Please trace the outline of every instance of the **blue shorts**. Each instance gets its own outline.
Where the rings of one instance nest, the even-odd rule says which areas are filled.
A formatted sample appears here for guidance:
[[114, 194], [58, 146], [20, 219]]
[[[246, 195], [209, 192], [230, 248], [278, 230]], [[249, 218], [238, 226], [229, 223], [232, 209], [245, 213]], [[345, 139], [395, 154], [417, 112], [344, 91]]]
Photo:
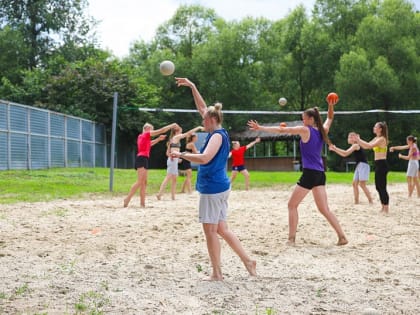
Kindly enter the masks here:
[[232, 171], [236, 171], [240, 172], [246, 169], [244, 165], [239, 165], [241, 166], [234, 166], [232, 167]]
[[306, 169], [304, 168], [301, 176], [297, 184], [302, 187], [310, 190], [314, 187], [319, 186], [325, 186], [326, 180], [325, 172], [316, 170]]

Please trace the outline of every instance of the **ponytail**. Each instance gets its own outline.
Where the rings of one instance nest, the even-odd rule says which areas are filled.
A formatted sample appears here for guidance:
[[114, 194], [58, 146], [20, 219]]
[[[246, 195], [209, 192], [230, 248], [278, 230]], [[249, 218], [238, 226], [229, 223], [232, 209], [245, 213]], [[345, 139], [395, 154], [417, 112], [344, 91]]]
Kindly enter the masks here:
[[417, 142], [417, 138], [415, 136], [411, 135], [410, 134], [407, 138], [407, 140], [412, 141], [410, 142], [416, 143]]
[[327, 133], [324, 128], [322, 120], [318, 107], [314, 107], [314, 108], [307, 109], [304, 113], [309, 117], [315, 118], [314, 119], [314, 121], [315, 125], [321, 133], [324, 142], [330, 145], [331, 143], [330, 139], [328, 137]]
[[379, 122], [377, 123], [381, 129], [381, 136], [385, 137], [386, 143], [387, 146], [389, 142], [388, 137], [388, 127], [386, 123], [386, 122], [382, 121], [384, 122]]

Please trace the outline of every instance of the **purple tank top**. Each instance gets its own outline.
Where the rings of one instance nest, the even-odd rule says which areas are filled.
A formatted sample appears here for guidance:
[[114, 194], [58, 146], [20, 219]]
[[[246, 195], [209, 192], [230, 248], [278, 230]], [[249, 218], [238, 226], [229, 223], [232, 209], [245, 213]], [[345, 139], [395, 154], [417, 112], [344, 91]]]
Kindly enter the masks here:
[[308, 125], [310, 132], [310, 137], [309, 141], [305, 143], [300, 140], [300, 148], [302, 159], [303, 168], [309, 169], [313, 170], [324, 171], [324, 166], [321, 153], [324, 142], [320, 131]]

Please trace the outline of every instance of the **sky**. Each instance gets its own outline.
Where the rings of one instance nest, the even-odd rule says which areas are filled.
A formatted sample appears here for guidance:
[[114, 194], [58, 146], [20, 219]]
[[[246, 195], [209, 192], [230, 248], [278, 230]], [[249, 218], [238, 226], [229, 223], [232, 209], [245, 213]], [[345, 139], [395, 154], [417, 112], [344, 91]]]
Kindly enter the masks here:
[[217, 14], [227, 21], [240, 20], [245, 17], [263, 17], [273, 20], [278, 20], [284, 17], [300, 4], [304, 4], [309, 14], [316, 0], [116, 0], [89, 0], [89, 6], [88, 13], [100, 22], [96, 30], [102, 48], [110, 50], [118, 57], [128, 56], [130, 44], [135, 41], [141, 39], [145, 41], [149, 41], [154, 37], [157, 27], [172, 18], [177, 9], [180, 5], [193, 5], [197, 4], [205, 7], [214, 9]]
[[[214, 9], [218, 15], [228, 21], [239, 20], [245, 17], [263, 17], [273, 20], [278, 20], [283, 18], [299, 5], [303, 3], [309, 15], [314, 5], [315, 0], [89, 0], [89, 6], [88, 13], [100, 22], [96, 30], [102, 48], [109, 50], [119, 57], [128, 56], [130, 44], [137, 40], [141, 39], [147, 42], [154, 37], [157, 27], [172, 18], [177, 9], [180, 5], [193, 5], [197, 4], [205, 7]], [[420, 0], [412, 0], [417, 10], [420, 10]]]

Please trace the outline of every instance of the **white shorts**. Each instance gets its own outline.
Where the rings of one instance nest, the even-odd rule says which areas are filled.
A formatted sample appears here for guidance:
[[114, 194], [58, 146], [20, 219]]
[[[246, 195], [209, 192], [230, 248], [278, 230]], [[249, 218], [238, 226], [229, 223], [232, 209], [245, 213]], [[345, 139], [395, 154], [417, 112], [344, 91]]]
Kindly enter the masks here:
[[418, 177], [419, 166], [419, 162], [416, 160], [409, 160], [408, 162], [408, 166], [406, 176], [409, 177]]
[[353, 181], [367, 181], [369, 180], [370, 170], [370, 165], [364, 162], [359, 162], [356, 167], [353, 178]]
[[168, 158], [167, 161], [167, 174], [178, 175], [178, 158]]
[[217, 224], [221, 221], [226, 221], [227, 217], [228, 202], [228, 198], [230, 193], [230, 189], [221, 193], [211, 194], [200, 194], [199, 207], [199, 223]]

